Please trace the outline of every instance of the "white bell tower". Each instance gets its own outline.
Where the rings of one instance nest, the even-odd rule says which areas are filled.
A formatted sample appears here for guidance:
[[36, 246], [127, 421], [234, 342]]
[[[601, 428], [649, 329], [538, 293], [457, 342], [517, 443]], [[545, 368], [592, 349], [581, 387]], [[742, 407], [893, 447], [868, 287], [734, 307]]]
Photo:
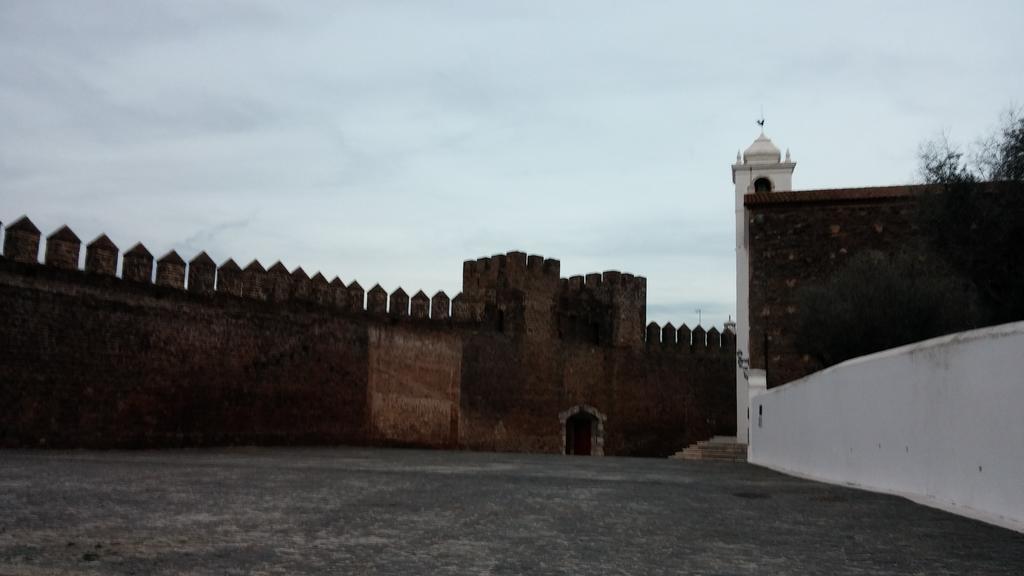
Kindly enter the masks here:
[[732, 165], [733, 181], [736, 187], [737, 196], [740, 200], [744, 194], [766, 192], [792, 191], [792, 175], [797, 164], [791, 161], [788, 149], [783, 162], [780, 151], [762, 131], [759, 137], [743, 152], [742, 156], [737, 152], [736, 163]]
[[741, 154], [737, 152], [736, 163], [732, 165], [732, 177], [735, 185], [737, 289], [737, 304], [736, 337], [738, 362], [736, 379], [737, 439], [739, 443], [748, 443], [750, 418], [749, 411], [751, 397], [765, 390], [766, 378], [764, 369], [749, 369], [750, 316], [749, 298], [748, 221], [743, 199], [744, 195], [792, 191], [792, 177], [796, 164], [792, 161], [788, 149], [783, 162], [780, 151], [764, 133], [762, 128], [761, 135]]

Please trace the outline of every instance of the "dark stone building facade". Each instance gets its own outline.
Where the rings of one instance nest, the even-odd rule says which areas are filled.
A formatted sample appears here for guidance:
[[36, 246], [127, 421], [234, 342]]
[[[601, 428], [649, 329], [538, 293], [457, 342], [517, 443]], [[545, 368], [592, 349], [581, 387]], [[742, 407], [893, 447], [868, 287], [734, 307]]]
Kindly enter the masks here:
[[692, 442], [735, 430], [734, 339], [732, 332], [646, 324], [646, 279], [617, 271], [561, 279], [559, 261], [516, 252], [464, 262], [463, 292], [453, 297], [370, 288], [275, 264], [267, 270], [256, 260], [243, 268], [230, 259], [218, 267], [204, 252], [187, 262], [173, 250], [157, 259], [140, 243], [123, 254], [117, 276], [119, 248], [103, 234], [87, 245], [83, 270], [79, 270], [81, 240], [66, 226], [47, 238], [43, 263], [39, 264], [40, 231], [25, 217], [7, 228], [0, 268], [0, 407], [0, 446], [113, 448], [253, 444], [373, 444], [509, 451], [638, 455], [667, 455]]
[[917, 225], [918, 196], [929, 189], [925, 184], [866, 188], [817, 190], [746, 194], [742, 200], [747, 211], [749, 240], [750, 367], [766, 370], [768, 388], [778, 386], [805, 376], [822, 368], [814, 359], [800, 351], [795, 342], [798, 329], [798, 291], [801, 286], [826, 280], [854, 254], [870, 250], [891, 254], [924, 239]]

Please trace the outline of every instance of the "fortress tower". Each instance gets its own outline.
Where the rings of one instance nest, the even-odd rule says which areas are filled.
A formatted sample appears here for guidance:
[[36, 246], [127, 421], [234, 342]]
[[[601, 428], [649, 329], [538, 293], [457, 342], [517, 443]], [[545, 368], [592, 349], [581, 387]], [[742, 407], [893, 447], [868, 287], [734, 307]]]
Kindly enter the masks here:
[[[732, 177], [735, 187], [737, 290], [737, 350], [738, 362], [736, 378], [737, 442], [747, 443], [749, 427], [749, 401], [752, 389], [756, 394], [766, 387], [765, 373], [764, 369], [753, 369], [750, 365], [750, 333], [748, 229], [749, 224], [744, 204], [744, 196], [748, 194], [767, 194], [792, 190], [792, 177], [796, 164], [792, 161], [788, 149], [783, 160], [780, 151], [763, 132], [741, 155], [737, 152], [736, 162], [732, 166]], [[763, 362], [755, 362], [755, 365], [764, 366]]]

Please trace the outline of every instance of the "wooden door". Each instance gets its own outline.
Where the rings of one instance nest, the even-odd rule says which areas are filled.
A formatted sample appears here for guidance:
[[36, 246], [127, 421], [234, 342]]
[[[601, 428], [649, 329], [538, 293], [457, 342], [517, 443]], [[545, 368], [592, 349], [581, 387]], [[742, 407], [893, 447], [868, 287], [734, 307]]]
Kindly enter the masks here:
[[580, 415], [572, 419], [573, 454], [578, 455], [591, 455], [592, 422], [590, 418]]

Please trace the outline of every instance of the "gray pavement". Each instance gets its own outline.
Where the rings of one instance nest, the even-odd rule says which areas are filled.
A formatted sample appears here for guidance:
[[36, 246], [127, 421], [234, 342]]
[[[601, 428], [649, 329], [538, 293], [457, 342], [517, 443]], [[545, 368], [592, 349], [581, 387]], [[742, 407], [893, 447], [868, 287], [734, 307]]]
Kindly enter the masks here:
[[805, 481], [744, 464], [660, 460], [366, 449], [244, 449], [180, 451], [92, 452], [0, 451], [0, 574], [778, 574], [1024, 574], [1024, 535], [914, 504], [903, 499]]

